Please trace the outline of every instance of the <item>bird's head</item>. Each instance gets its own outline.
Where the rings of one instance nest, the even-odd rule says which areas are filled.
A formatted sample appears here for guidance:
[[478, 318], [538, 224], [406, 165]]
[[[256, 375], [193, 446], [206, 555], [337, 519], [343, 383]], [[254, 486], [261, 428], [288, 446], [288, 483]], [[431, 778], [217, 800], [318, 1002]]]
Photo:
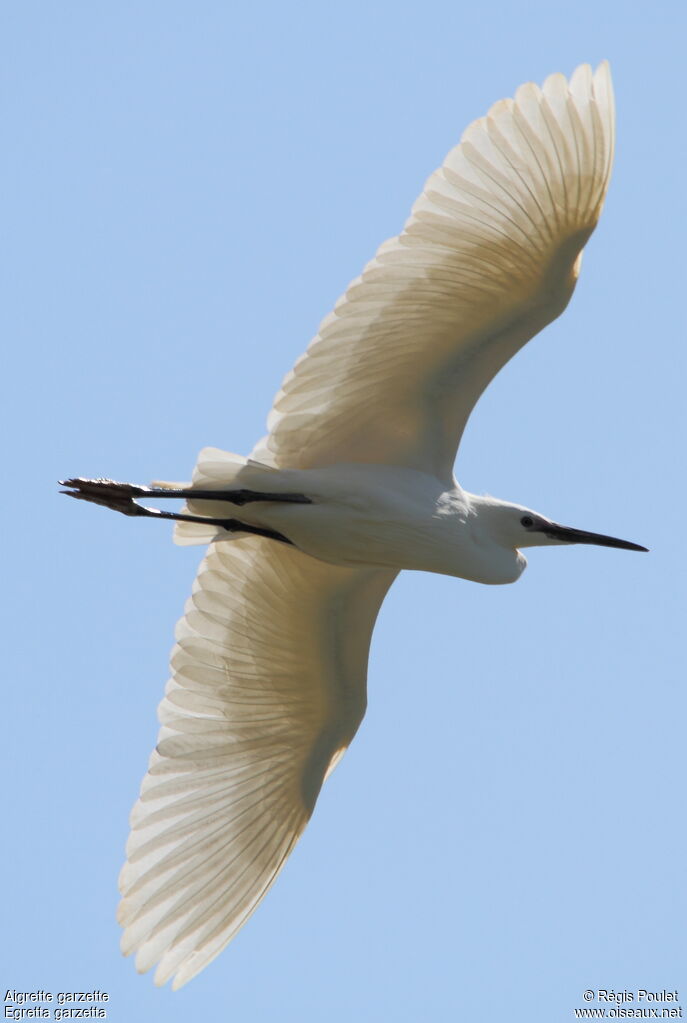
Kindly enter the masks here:
[[[470, 507], [473, 515], [472, 532], [477, 542], [487, 545], [495, 545], [512, 553], [518, 553], [521, 548], [536, 546], [548, 546], [568, 544], [590, 544], [636, 551], [647, 551], [647, 547], [606, 535], [564, 526], [528, 508], [489, 497], [477, 497], [470, 494]], [[526, 563], [524, 557], [520, 556], [523, 570]]]

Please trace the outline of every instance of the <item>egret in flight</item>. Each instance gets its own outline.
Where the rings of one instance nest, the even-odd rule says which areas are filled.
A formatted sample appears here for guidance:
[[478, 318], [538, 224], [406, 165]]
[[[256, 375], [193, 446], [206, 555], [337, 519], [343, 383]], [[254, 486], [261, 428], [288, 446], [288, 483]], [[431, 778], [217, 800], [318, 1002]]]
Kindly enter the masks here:
[[[555, 73], [540, 87], [527, 83], [470, 126], [426, 185], [400, 235], [384, 243], [321, 324], [318, 334], [283, 382], [268, 420], [268, 432], [248, 459], [210, 447], [201, 451], [191, 484], [158, 483], [149, 488], [106, 480], [67, 479], [68, 494], [131, 515], [175, 519], [178, 544], [210, 544], [177, 630], [170, 677], [160, 708], [161, 731], [131, 819], [131, 833], [120, 881], [124, 953], [135, 953], [140, 972], [157, 963], [156, 982], [182, 986], [207, 965], [240, 929], [273, 883], [309, 819], [323, 783], [352, 740], [365, 712], [368, 650], [375, 619], [387, 591], [401, 569], [425, 570], [488, 584], [515, 583], [526, 566], [523, 548], [578, 543], [645, 551], [637, 544], [565, 526], [521, 505], [465, 492], [452, 476], [455, 454], [469, 414], [490, 380], [525, 343], [566, 308], [578, 278], [582, 251], [600, 216], [613, 160], [614, 110], [609, 69], [605, 62], [595, 72], [583, 65], [569, 78]], [[181, 513], [161, 511], [136, 503], [144, 498], [185, 498]]]

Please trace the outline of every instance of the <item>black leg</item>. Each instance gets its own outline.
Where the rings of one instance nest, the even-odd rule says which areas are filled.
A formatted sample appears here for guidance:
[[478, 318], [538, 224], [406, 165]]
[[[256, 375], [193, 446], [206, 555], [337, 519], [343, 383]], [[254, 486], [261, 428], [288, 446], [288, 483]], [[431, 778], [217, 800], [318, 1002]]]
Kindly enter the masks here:
[[[112, 508], [113, 502], [123, 498], [128, 500], [139, 497], [146, 497], [150, 499], [200, 499], [229, 502], [240, 506], [253, 502], [263, 501], [306, 504], [312, 503], [311, 499], [301, 494], [264, 492], [245, 489], [225, 490], [211, 490], [198, 488], [180, 489], [171, 489], [148, 487], [104, 479], [74, 478], [60, 481], [61, 485], [72, 489], [63, 492], [99, 504], [98, 498], [102, 496], [103, 502]], [[72, 493], [73, 489], [79, 493]]]
[[[107, 480], [93, 480], [71, 479], [59, 482], [76, 489], [60, 491], [67, 496], [104, 506], [128, 516], [191, 522], [220, 527], [231, 532], [243, 532], [268, 538], [291, 544], [288, 538], [276, 531], [261, 527], [253, 526], [231, 518], [217, 518], [178, 513], [167, 512], [143, 506], [136, 503], [133, 497], [146, 495], [151, 497], [166, 496], [184, 497], [188, 495], [197, 498], [202, 495], [214, 500], [226, 499], [231, 501], [231, 497], [213, 492], [187, 491], [166, 491]], [[270, 497], [261, 494], [257, 499], [268, 500], [280, 499], [281, 495]], [[300, 503], [311, 503], [308, 498], [304, 498]], [[300, 497], [300, 495], [285, 495], [293, 497]]]

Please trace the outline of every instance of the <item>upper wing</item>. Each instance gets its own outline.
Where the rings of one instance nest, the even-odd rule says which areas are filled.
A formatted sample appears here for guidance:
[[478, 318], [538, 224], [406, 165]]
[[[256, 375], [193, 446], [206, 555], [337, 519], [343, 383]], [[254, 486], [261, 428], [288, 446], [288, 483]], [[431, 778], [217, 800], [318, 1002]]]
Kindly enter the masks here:
[[160, 985], [175, 975], [174, 988], [183, 985], [216, 956], [246, 920], [274, 880], [308, 820], [324, 778], [353, 737], [365, 710], [368, 645], [378, 609], [396, 573], [374, 569], [345, 569], [321, 563], [288, 546], [252, 537], [212, 545], [200, 570], [184, 617], [179, 624], [172, 659], [173, 675], [159, 710], [163, 727], [132, 816], [132, 830], [120, 882], [123, 897], [118, 916], [124, 927], [123, 952], [137, 951], [137, 968], [142, 971], [159, 961], [155, 979]]
[[268, 421], [269, 433], [254, 451], [254, 458], [273, 464], [303, 468], [351, 461], [412, 466], [450, 479], [457, 446], [471, 410], [489, 381], [522, 345], [564, 309], [574, 289], [580, 253], [599, 218], [610, 175], [614, 134], [614, 110], [609, 67], [603, 62], [594, 75], [587, 64], [577, 69], [569, 82], [559, 73], [548, 78], [541, 89], [530, 83], [519, 88], [514, 99], [501, 101], [465, 131], [461, 142], [428, 181], [401, 235], [384, 243], [320, 327], [319, 333], [284, 381]]

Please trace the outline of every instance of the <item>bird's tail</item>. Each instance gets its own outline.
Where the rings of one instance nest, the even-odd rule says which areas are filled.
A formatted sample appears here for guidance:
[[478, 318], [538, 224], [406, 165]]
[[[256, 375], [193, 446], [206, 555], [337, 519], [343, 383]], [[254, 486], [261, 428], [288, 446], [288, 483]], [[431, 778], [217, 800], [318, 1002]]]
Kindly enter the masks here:
[[[226, 490], [230, 488], [257, 490], [269, 489], [270, 480], [277, 471], [263, 464], [236, 454], [212, 447], [206, 447], [200, 451], [193, 475], [192, 485], [159, 481], [154, 481], [154, 487], [170, 489], [185, 489], [196, 487], [206, 490]], [[176, 522], [173, 541], [180, 545], [196, 545], [209, 543], [221, 535], [225, 539], [234, 539], [247, 534], [239, 532], [228, 533], [217, 526], [202, 523]], [[225, 501], [189, 500], [183, 508], [184, 513], [217, 518], [229, 518], [236, 509]]]

